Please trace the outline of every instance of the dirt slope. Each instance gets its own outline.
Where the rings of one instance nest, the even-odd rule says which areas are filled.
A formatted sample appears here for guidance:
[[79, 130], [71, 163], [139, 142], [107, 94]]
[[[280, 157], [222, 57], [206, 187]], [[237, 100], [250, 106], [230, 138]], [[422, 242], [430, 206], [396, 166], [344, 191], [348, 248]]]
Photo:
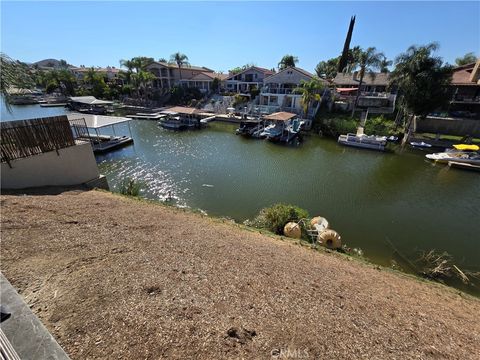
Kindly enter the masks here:
[[480, 301], [446, 288], [417, 280], [332, 254], [325, 254], [285, 241], [240, 229], [236, 226], [177, 210], [96, 191], [70, 191], [57, 195], [33, 196], [2, 195], [1, 260], [2, 273], [10, 280], [73, 359], [132, 359], [187, 358], [210, 359], [240, 358], [371, 359], [480, 359]]

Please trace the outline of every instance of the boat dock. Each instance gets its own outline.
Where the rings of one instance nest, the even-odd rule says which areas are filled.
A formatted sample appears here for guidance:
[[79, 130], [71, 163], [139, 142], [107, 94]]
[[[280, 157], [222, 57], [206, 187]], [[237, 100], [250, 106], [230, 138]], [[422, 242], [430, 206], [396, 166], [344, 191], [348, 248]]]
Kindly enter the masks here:
[[465, 170], [474, 171], [480, 172], [480, 166], [466, 163], [451, 161], [449, 161], [448, 164], [451, 168], [452, 167]]
[[[103, 153], [117, 149], [133, 143], [129, 122], [131, 119], [124, 117], [120, 117], [96, 115], [90, 115], [77, 113], [67, 114], [76, 140], [90, 141], [94, 153]], [[127, 123], [130, 135], [117, 136], [115, 126], [122, 123]], [[105, 128], [110, 126], [114, 135], [104, 135], [100, 134], [100, 129]], [[93, 129], [96, 134], [90, 134], [89, 129]]]

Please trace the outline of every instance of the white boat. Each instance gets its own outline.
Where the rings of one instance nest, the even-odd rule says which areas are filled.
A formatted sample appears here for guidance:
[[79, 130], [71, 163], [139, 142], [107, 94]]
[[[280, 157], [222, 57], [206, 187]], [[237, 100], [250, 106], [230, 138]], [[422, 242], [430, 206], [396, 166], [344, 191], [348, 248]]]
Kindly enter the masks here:
[[476, 152], [472, 152], [452, 151], [453, 152], [434, 153], [425, 155], [427, 159], [433, 160], [440, 163], [446, 163], [450, 162], [465, 163], [473, 165], [480, 165], [480, 153]]
[[276, 139], [280, 137], [283, 131], [282, 125], [280, 124], [272, 124], [265, 127], [265, 129], [260, 134], [260, 138], [273, 139], [271, 140]]
[[182, 122], [180, 116], [168, 116], [159, 121], [157, 124], [165, 129], [172, 130], [183, 130], [187, 129], [187, 125], [186, 124]]
[[338, 143], [348, 146], [356, 147], [374, 150], [382, 151], [386, 151], [387, 140], [387, 136], [365, 135], [366, 134], [358, 135], [350, 133], [346, 135], [340, 135], [338, 139]]
[[182, 114], [174, 113], [173, 112], [168, 114], [159, 121], [158, 125], [166, 129], [171, 130], [183, 130], [200, 128], [200, 122], [198, 119], [194, 119], [190, 117], [184, 116]]
[[162, 114], [157, 112], [158, 113], [137, 113], [134, 115], [130, 115], [127, 117], [134, 119], [156, 120], [159, 120], [165, 117], [167, 115]]
[[422, 141], [420, 142], [410, 142], [410, 144], [412, 147], [423, 148], [430, 148], [433, 146], [430, 144]]

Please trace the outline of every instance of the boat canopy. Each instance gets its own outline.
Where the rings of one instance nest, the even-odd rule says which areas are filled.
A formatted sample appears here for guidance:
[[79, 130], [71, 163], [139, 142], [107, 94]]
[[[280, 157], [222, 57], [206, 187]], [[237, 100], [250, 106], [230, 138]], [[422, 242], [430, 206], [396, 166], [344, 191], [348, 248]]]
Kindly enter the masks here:
[[452, 146], [458, 150], [467, 150], [476, 151], [480, 150], [480, 148], [478, 145], [470, 144], [457, 144]]
[[169, 114], [174, 113], [186, 115], [192, 115], [198, 112], [196, 108], [188, 107], [174, 106], [163, 111], [160, 113]]
[[264, 116], [264, 118], [265, 120], [282, 121], [284, 122], [289, 120], [295, 117], [297, 117], [297, 114], [286, 112], [277, 112], [269, 115]]
[[82, 96], [78, 97], [69, 97], [72, 102], [85, 104], [90, 105], [106, 105], [113, 104], [113, 102], [111, 101], [97, 99], [93, 96]]
[[89, 128], [96, 129], [116, 125], [120, 123], [129, 122], [131, 119], [124, 117], [108, 116], [96, 115], [77, 113], [67, 114], [68, 119], [71, 120], [84, 119], [87, 127]]
[[336, 88], [336, 91], [339, 92], [351, 92], [356, 91], [359, 89], [357, 88]]

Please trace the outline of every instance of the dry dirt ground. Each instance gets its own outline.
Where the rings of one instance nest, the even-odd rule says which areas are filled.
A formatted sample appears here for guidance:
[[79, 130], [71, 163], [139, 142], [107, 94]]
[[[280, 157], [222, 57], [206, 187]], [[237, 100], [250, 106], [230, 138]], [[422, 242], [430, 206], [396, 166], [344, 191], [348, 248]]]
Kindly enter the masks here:
[[326, 359], [480, 359], [480, 300], [441, 286], [425, 282], [338, 255], [325, 253], [195, 214], [98, 191], [67, 191], [56, 195], [1, 196], [2, 224], [1, 270], [73, 359], [161, 359], [165, 358], [200, 359], [261, 359], [265, 358]]

